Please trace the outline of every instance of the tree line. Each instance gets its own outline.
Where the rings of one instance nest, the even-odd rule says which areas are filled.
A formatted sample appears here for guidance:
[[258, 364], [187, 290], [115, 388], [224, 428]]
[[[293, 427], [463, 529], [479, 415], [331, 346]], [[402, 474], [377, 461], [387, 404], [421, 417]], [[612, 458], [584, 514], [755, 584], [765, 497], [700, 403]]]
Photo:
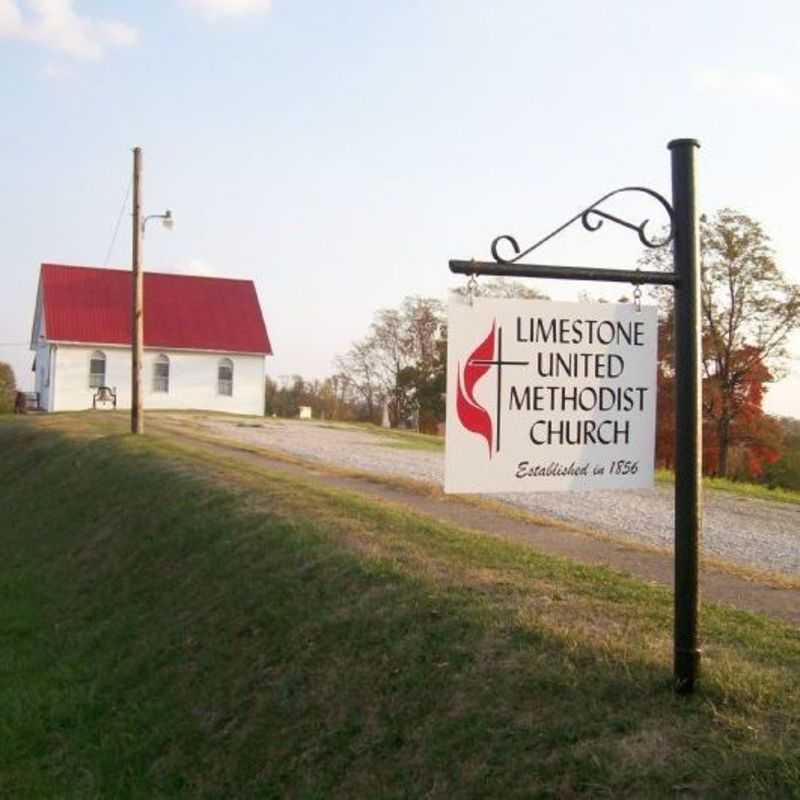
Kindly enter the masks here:
[[377, 312], [366, 336], [353, 344], [349, 350], [336, 358], [334, 374], [322, 381], [306, 381], [300, 376], [293, 376], [281, 385], [267, 379], [266, 413], [281, 416], [296, 416], [300, 406], [311, 406], [314, 416], [330, 419], [364, 421], [381, 424], [387, 414], [390, 427], [412, 427], [435, 433], [438, 425], [444, 418], [446, 339], [443, 303], [435, 298], [407, 297], [398, 309], [383, 309]]
[[[298, 416], [299, 406], [310, 406], [314, 417], [345, 421], [358, 421], [389, 425], [394, 428], [410, 428], [427, 433], [437, 433], [445, 420], [447, 329], [444, 304], [438, 298], [411, 296], [404, 299], [398, 308], [377, 310], [365, 336], [354, 342], [348, 350], [334, 359], [334, 374], [324, 380], [306, 381], [300, 374], [285, 378], [280, 383], [267, 379], [265, 411], [267, 415]], [[506, 297], [543, 298], [541, 293], [518, 282], [500, 279], [482, 284], [481, 293], [487, 296]]]

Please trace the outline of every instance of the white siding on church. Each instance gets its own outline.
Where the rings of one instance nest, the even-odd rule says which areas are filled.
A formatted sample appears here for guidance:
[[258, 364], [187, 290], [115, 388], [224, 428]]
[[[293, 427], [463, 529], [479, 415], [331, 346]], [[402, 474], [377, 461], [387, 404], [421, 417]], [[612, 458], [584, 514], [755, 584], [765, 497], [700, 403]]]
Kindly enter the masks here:
[[38, 395], [40, 408], [44, 410], [51, 410], [52, 402], [52, 390], [53, 384], [51, 350], [51, 346], [43, 340], [35, 350], [35, 391]]
[[[264, 410], [265, 359], [263, 355], [246, 355], [149, 349], [145, 350], [143, 368], [143, 402], [145, 409], [201, 409], [243, 414], [262, 415]], [[95, 389], [90, 388], [89, 370], [92, 354], [99, 350], [106, 356], [106, 385], [117, 389], [117, 408], [131, 408], [131, 355], [130, 348], [94, 346], [77, 346], [60, 344], [56, 345], [51, 370], [52, 402], [48, 409], [54, 411], [82, 410], [91, 408]], [[219, 394], [218, 365], [222, 358], [230, 359], [234, 363], [232, 395]], [[155, 362], [162, 354], [169, 359], [169, 387], [167, 392], [154, 391]]]
[[54, 384], [53, 367], [53, 357], [54, 348], [46, 339], [45, 322], [41, 306], [41, 290], [37, 294], [37, 303], [32, 334], [31, 347], [35, 354], [34, 361], [35, 368], [34, 381], [34, 391], [38, 394], [39, 407], [44, 410], [52, 410], [52, 401]]

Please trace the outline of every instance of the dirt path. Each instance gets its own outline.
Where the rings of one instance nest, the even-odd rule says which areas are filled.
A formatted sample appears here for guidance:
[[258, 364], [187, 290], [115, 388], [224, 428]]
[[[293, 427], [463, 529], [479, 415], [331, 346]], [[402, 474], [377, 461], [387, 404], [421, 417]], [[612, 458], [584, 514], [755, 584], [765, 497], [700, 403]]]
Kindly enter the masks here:
[[[560, 526], [534, 523], [517, 519], [502, 512], [480, 507], [457, 498], [440, 495], [429, 496], [412, 490], [360, 477], [345, 476], [326, 469], [322, 464], [292, 463], [221, 442], [210, 443], [183, 428], [181, 438], [194, 447], [267, 469], [407, 507], [418, 513], [483, 534], [524, 543], [542, 552], [593, 565], [603, 565], [651, 582], [672, 586], [673, 580], [673, 562], [670, 554], [607, 539]], [[746, 610], [765, 614], [800, 626], [800, 589], [761, 582], [707, 566], [701, 574], [701, 590], [704, 598]], [[174, 434], [177, 430], [167, 425], [157, 425], [163, 430]]]

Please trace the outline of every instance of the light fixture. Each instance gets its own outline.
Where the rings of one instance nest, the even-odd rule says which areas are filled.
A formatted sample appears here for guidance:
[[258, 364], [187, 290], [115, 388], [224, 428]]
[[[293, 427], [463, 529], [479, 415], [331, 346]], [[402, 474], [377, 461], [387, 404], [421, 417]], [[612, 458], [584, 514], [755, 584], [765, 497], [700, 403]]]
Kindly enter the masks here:
[[163, 225], [166, 229], [171, 230], [174, 228], [175, 220], [171, 210], [167, 209], [163, 214], [157, 214], [149, 215], [144, 217], [141, 224], [142, 236], [144, 236], [146, 224], [150, 219], [160, 219]]

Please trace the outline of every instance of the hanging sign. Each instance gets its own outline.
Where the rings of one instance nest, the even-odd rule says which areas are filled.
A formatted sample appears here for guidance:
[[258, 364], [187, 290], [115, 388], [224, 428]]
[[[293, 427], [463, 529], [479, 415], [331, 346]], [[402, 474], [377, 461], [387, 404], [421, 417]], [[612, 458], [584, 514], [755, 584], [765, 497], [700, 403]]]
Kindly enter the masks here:
[[472, 302], [453, 292], [448, 309], [448, 361], [445, 490], [449, 493], [645, 488], [653, 485], [655, 440], [657, 317], [655, 306], [636, 309], [633, 304], [607, 304], [473, 298]]

